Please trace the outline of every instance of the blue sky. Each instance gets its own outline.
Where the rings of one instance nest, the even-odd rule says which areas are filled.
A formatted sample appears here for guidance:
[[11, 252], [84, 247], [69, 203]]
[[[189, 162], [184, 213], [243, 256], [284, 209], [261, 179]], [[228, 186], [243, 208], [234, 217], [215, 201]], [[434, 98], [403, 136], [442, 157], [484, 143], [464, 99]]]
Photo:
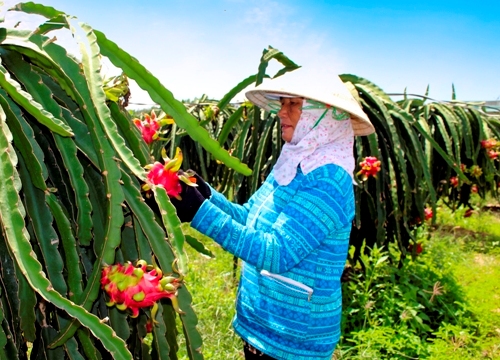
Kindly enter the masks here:
[[[408, 93], [425, 94], [426, 86], [430, 86], [430, 97], [441, 100], [450, 100], [453, 83], [459, 100], [495, 100], [500, 98], [500, 1], [411, 1], [361, 1], [337, 2], [333, 1], [259, 0], [136, 0], [132, 1], [100, 0], [71, 1], [65, 0], [47, 0], [40, 2], [65, 12], [101, 31], [136, 58], [160, 80], [179, 99], [192, 98], [205, 94], [218, 99], [240, 81], [255, 72], [263, 49], [270, 45], [282, 51], [298, 64], [308, 68], [317, 79], [325, 79], [331, 73], [349, 73], [366, 78], [379, 86], [387, 93], [402, 93], [406, 87]], [[6, 16], [7, 24], [21, 20], [28, 27], [39, 21], [37, 17], [21, 17], [16, 11]], [[150, 99], [133, 86], [131, 102], [148, 103]], [[5, 8], [18, 2], [7, 0]], [[61, 43], [66, 43], [64, 37], [59, 37]]]

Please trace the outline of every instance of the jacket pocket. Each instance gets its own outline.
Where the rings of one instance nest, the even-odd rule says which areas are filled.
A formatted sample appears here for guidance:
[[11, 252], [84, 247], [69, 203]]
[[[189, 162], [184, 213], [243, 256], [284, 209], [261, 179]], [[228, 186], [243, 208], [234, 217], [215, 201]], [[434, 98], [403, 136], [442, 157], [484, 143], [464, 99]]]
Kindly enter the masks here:
[[297, 338], [304, 339], [307, 337], [311, 319], [311, 297], [313, 293], [313, 289], [297, 281], [275, 274], [270, 273], [265, 270], [261, 270], [259, 278], [259, 292], [257, 301], [255, 305], [255, 314], [258, 322], [269, 331], [283, 338], [297, 340]]

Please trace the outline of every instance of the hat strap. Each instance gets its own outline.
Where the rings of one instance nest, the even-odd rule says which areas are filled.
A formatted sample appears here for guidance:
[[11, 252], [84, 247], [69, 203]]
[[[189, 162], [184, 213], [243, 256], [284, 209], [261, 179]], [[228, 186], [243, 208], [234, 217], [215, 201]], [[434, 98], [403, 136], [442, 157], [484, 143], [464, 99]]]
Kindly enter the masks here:
[[[329, 109], [332, 109], [332, 119], [339, 121], [342, 121], [350, 119], [350, 115], [346, 112], [328, 104], [313, 100], [307, 98], [306, 100], [307, 105], [303, 106], [301, 110], [318, 109], [325, 109], [325, 110], [315, 123], [313, 127], [314, 129], [326, 115]], [[278, 114], [281, 104], [278, 105], [274, 102], [269, 102], [268, 104], [271, 113]]]
[[320, 122], [324, 117], [328, 111], [330, 107], [329, 105], [325, 105], [327, 106], [325, 110], [315, 123], [313, 126], [313, 129], [317, 127], [317, 124], [318, 126]]
[[318, 119], [312, 128], [315, 128], [325, 116], [330, 108], [332, 111], [332, 119], [339, 121], [342, 121], [350, 119], [350, 115], [346, 112], [328, 104], [323, 103], [315, 100], [310, 99], [306, 99], [307, 105], [303, 106], [302, 110], [315, 109], [326, 109]]

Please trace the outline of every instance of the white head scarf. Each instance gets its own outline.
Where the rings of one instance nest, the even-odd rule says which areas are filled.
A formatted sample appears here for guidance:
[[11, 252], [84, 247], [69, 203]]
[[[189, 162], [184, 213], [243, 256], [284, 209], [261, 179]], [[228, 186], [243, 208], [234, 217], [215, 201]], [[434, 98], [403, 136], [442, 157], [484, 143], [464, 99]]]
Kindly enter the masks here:
[[304, 100], [302, 113], [293, 134], [291, 141], [285, 144], [274, 167], [274, 176], [279, 185], [288, 185], [296, 175], [297, 167], [300, 163], [302, 172], [306, 174], [325, 164], [335, 164], [345, 169], [352, 179], [355, 163], [353, 152], [354, 135], [349, 114], [333, 107], [318, 106], [318, 103], [308, 100]]

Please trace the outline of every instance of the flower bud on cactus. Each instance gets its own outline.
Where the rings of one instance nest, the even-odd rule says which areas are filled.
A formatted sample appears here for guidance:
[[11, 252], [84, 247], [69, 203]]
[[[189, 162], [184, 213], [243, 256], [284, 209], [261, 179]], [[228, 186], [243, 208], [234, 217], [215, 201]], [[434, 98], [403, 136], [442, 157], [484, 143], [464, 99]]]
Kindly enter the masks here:
[[362, 175], [363, 182], [364, 181], [368, 179], [368, 177], [372, 176], [376, 179], [377, 174], [381, 169], [381, 163], [376, 157], [368, 156], [369, 157], [365, 157], [363, 161], [358, 164], [361, 166], [361, 170], [357, 173], [358, 177], [360, 175]]
[[181, 181], [190, 186], [197, 186], [195, 176], [194, 178], [194, 173], [188, 172], [180, 172], [179, 170], [183, 160], [182, 152], [177, 147], [174, 159], [168, 158], [164, 149], [162, 151], [162, 156], [165, 163], [156, 162], [145, 167], [149, 170], [147, 174], [147, 183], [142, 186], [143, 190], [150, 190], [152, 186], [162, 186], [170, 197], [174, 197], [179, 200], [181, 200], [180, 192], [182, 192], [182, 188], [180, 182]]
[[483, 173], [482, 169], [477, 165], [475, 165], [470, 168], [469, 173], [473, 176], [477, 178], [479, 178]]
[[[109, 297], [108, 306], [116, 305], [118, 309], [123, 310], [129, 309], [132, 313], [132, 317], [138, 317], [139, 309], [141, 308], [154, 306], [161, 298], [168, 298], [172, 300], [172, 304], [177, 305], [176, 296], [177, 289], [180, 285], [179, 279], [172, 276], [168, 276], [162, 277], [162, 272], [155, 268], [148, 271], [148, 265], [143, 261], [139, 261], [136, 267], [130, 263], [110, 265], [103, 268], [101, 276], [101, 287], [105, 290]], [[176, 311], [181, 312], [177, 306]], [[163, 285], [168, 283], [168, 287]]]
[[459, 182], [458, 177], [454, 176], [456, 177], [451, 177], [450, 179], [450, 183], [452, 187], [458, 187]]

